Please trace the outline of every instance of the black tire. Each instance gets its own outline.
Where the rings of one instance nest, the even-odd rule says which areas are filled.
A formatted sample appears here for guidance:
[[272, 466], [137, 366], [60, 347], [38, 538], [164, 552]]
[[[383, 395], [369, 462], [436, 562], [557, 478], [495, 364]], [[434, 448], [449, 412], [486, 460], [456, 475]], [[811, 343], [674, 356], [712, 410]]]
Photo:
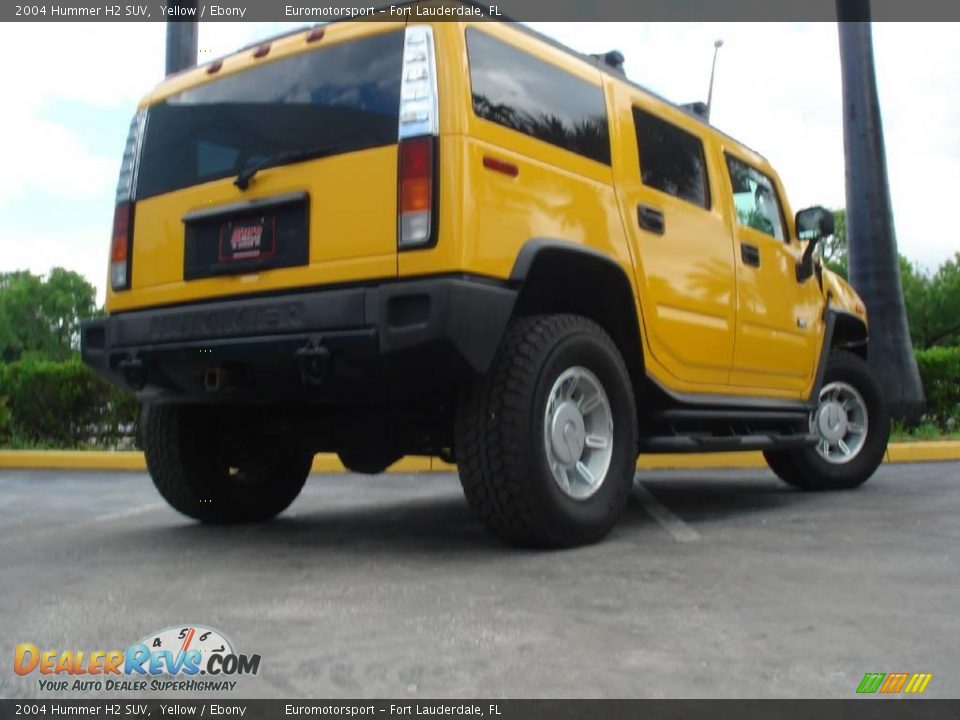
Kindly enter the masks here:
[[288, 447], [248, 454], [242, 459], [234, 458], [228, 463], [224, 461], [218, 409], [198, 406], [145, 406], [141, 418], [144, 449], [148, 470], [160, 494], [177, 511], [199, 521], [216, 524], [255, 522], [270, 519], [286, 509], [300, 492], [310, 471], [312, 454], [300, 448]]
[[[573, 315], [545, 315], [519, 319], [510, 324], [491, 369], [461, 398], [456, 424], [456, 454], [461, 483], [469, 505], [490, 530], [508, 543], [545, 547], [570, 547], [598, 541], [612, 529], [627, 503], [631, 491], [637, 454], [637, 419], [630, 377], [617, 347], [600, 326], [586, 318]], [[609, 401], [613, 421], [612, 455], [607, 473], [595, 493], [582, 501], [565, 494], [551, 475], [543, 439], [545, 406], [554, 383], [566, 369], [575, 366], [585, 367], [600, 381]]]
[[770, 468], [784, 481], [792, 486], [806, 490], [837, 490], [854, 488], [864, 483], [872, 476], [882, 460], [886, 449], [890, 431], [890, 417], [880, 389], [867, 364], [857, 355], [844, 351], [833, 351], [830, 356], [824, 378], [824, 386], [837, 382], [846, 383], [858, 391], [862, 397], [867, 411], [867, 431], [862, 448], [852, 460], [843, 464], [834, 464], [827, 461], [812, 447], [786, 451], [765, 451], [764, 456]]

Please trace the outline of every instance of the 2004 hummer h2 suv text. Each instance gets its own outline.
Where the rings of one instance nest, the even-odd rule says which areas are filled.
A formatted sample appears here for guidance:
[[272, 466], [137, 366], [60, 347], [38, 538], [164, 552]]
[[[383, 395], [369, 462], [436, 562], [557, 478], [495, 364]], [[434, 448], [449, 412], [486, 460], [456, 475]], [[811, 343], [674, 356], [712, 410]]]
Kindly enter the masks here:
[[821, 267], [811, 253], [818, 239], [832, 232], [832, 215], [818, 207], [791, 214], [779, 177], [764, 158], [678, 107], [631, 83], [604, 58], [580, 55], [513, 23], [340, 22], [289, 34], [169, 78], [143, 100], [132, 123], [117, 191], [106, 316], [86, 323], [82, 335], [84, 361], [143, 400], [141, 435], [150, 474], [168, 503], [191, 518], [209, 522], [261, 521], [283, 511], [301, 491], [316, 452], [334, 452], [354, 472], [378, 473], [406, 454], [437, 455], [457, 465], [468, 503], [492, 531], [510, 542], [566, 547], [598, 540], [611, 529], [627, 502], [639, 453], [762, 449], [772, 469], [789, 484], [808, 489], [848, 488], [866, 481], [882, 459], [890, 421], [866, 362], [866, 311], [851, 287]]

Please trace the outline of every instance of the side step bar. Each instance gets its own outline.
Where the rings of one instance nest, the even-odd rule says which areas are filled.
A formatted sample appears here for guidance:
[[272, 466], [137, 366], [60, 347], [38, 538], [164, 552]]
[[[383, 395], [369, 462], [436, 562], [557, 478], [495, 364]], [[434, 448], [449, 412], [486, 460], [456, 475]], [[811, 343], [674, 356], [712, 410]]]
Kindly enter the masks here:
[[693, 453], [750, 451], [774, 449], [787, 449], [811, 446], [816, 444], [818, 437], [816, 433], [798, 433], [794, 434], [762, 434], [735, 436], [717, 436], [711, 435], [695, 436], [685, 436], [673, 435], [642, 438], [640, 442], [640, 451], [650, 453]]
[[715, 409], [679, 408], [677, 409], [667, 409], [653, 414], [652, 419], [656, 422], [673, 423], [684, 422], [715, 423], [795, 423], [803, 427], [808, 423], [809, 412], [805, 410], [735, 410]]

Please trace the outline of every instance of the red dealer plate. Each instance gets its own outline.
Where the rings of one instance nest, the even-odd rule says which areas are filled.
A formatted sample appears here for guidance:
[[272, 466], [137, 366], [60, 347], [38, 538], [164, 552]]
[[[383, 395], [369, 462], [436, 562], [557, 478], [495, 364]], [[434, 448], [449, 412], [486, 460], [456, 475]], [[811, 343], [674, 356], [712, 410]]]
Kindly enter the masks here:
[[219, 234], [219, 262], [227, 262], [249, 260], [264, 258], [274, 255], [276, 251], [276, 221], [274, 217], [265, 216], [231, 221], [222, 225]]

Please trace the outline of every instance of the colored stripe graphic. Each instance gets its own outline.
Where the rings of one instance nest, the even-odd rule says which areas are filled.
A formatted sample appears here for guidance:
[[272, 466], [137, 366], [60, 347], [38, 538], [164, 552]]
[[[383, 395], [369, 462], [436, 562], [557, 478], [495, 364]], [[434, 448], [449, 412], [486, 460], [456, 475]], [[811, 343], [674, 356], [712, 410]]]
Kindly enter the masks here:
[[912, 694], [919, 694], [924, 692], [932, 679], [933, 673], [866, 673], [855, 691], [859, 694], [872, 694], [876, 693], [889, 694], [907, 693]]
[[879, 691], [880, 693], [891, 694], [899, 693], [909, 676], [908, 673], [892, 673], [888, 675], [886, 680], [881, 687]]
[[914, 673], [904, 689], [904, 693], [923, 693], [932, 678], [932, 673]]
[[857, 689], [856, 693], [867, 694], [876, 693], [885, 677], [885, 673], [866, 673]]

